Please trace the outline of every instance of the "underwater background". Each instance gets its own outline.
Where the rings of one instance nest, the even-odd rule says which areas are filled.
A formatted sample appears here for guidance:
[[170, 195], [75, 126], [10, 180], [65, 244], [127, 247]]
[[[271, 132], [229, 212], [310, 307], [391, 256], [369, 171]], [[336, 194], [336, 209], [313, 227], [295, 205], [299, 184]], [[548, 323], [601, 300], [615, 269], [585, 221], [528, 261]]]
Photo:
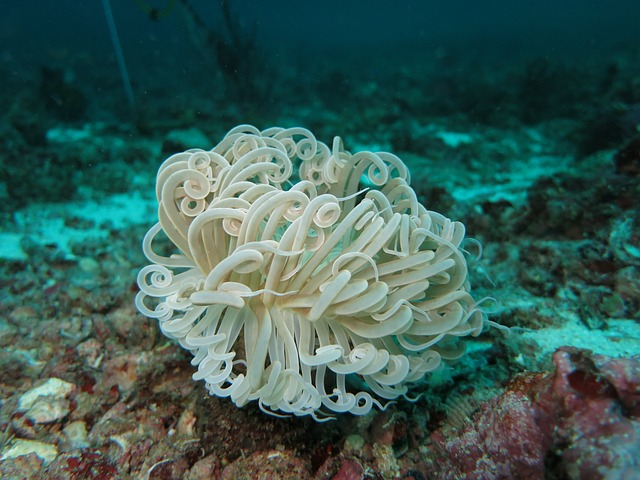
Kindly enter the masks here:
[[[307, 478], [320, 479], [631, 479], [640, 478], [640, 115], [640, 3], [631, 1], [445, 2], [126, 0], [32, 2], [0, 2], [0, 478], [104, 479]], [[141, 239], [158, 218], [154, 178], [163, 159], [189, 148], [213, 148], [234, 125], [306, 127], [325, 143], [340, 135], [347, 150], [391, 151], [407, 163], [418, 199], [428, 208], [465, 223], [467, 234], [483, 245], [480, 259], [475, 244], [466, 244], [473, 297], [495, 297], [488, 319], [510, 328], [510, 334], [494, 328], [469, 341], [467, 354], [456, 364], [424, 377], [407, 398], [361, 417], [344, 414], [330, 422], [267, 416], [254, 403], [238, 409], [229, 399], [209, 396], [201, 382], [193, 382], [190, 353], [161, 335], [156, 322], [141, 315], [134, 306], [137, 273], [145, 263]]]

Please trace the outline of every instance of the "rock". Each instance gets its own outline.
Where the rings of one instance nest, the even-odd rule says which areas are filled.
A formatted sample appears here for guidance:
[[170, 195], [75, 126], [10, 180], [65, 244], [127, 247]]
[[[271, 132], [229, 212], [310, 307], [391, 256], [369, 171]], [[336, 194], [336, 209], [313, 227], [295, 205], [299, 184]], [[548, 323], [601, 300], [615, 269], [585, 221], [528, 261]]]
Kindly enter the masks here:
[[340, 466], [340, 468], [337, 473], [331, 480], [362, 480], [364, 477], [364, 468], [358, 462], [354, 460], [344, 459]]
[[4, 460], [0, 460], [0, 477], [4, 480], [41, 480], [42, 476], [43, 460], [33, 453], [31, 454], [22, 456], [15, 458], [11, 458]]
[[258, 479], [281, 480], [308, 479], [312, 477], [307, 467], [303, 461], [295, 456], [292, 451], [266, 450], [268, 451], [259, 451], [247, 458], [241, 457], [235, 460], [222, 471], [222, 480], [249, 480]]
[[185, 480], [209, 480], [213, 478], [219, 478], [220, 474], [220, 461], [213, 453], [199, 460], [193, 465], [185, 476]]
[[427, 456], [426, 468], [434, 479], [475, 478], [507, 479], [514, 478], [542, 479], [547, 477], [577, 479], [629, 478], [624, 474], [640, 467], [637, 452], [640, 448], [640, 356], [619, 359], [593, 354], [587, 350], [564, 347], [557, 350], [553, 356], [554, 372], [520, 375], [513, 380], [505, 393], [483, 404], [467, 425], [460, 431], [446, 425], [432, 434], [430, 447], [423, 452]]
[[19, 398], [17, 406], [17, 411], [22, 412], [29, 411], [38, 401], [47, 402], [53, 402], [63, 400], [74, 392], [76, 388], [74, 384], [62, 380], [54, 377], [49, 379], [42, 384], [27, 391]]
[[78, 266], [83, 272], [95, 274], [99, 271], [100, 265], [98, 261], [91, 257], [81, 257], [78, 262]]
[[365, 441], [363, 437], [357, 434], [351, 434], [346, 437], [344, 443], [343, 450], [348, 453], [356, 454], [361, 451], [365, 444]]
[[640, 175], [640, 136], [636, 136], [618, 150], [613, 159], [616, 167], [616, 171], [619, 173], [631, 176], [636, 176]]
[[561, 454], [561, 460], [569, 478], [574, 479], [588, 478], [593, 479], [628, 478], [624, 474], [630, 470], [638, 470], [640, 463], [637, 453], [640, 449], [640, 421], [638, 417], [640, 410], [640, 357], [617, 359], [599, 355], [592, 355], [590, 351], [571, 348], [561, 348], [554, 355], [556, 370], [551, 389], [541, 396], [536, 405], [538, 412], [550, 412], [550, 423], [555, 424], [555, 447], [566, 446]]
[[68, 424], [63, 428], [63, 432], [69, 445], [74, 449], [87, 448], [89, 445], [87, 441], [87, 431], [86, 422], [79, 420], [72, 422]]
[[194, 438], [196, 437], [195, 428], [194, 429], [197, 419], [194, 413], [191, 409], [186, 409], [181, 413], [176, 426], [176, 430], [178, 434], [188, 437]]
[[80, 357], [84, 358], [86, 365], [94, 369], [98, 369], [100, 366], [104, 357], [104, 344], [93, 338], [90, 338], [76, 346], [76, 351]]
[[58, 455], [58, 448], [54, 445], [32, 440], [16, 439], [11, 444], [7, 450], [2, 455], [1, 460], [11, 459], [32, 454], [34, 454], [42, 460], [45, 465], [46, 465], [53, 461]]
[[399, 454], [406, 452], [408, 436], [407, 431], [407, 417], [405, 413], [393, 410], [387, 410], [383, 412], [379, 412], [371, 427], [370, 436], [372, 441], [382, 446], [391, 446]]
[[315, 478], [318, 480], [363, 480], [365, 473], [365, 469], [359, 459], [355, 456], [351, 455], [340, 454], [338, 455], [329, 457], [316, 472]]
[[63, 418], [69, 414], [70, 410], [70, 402], [63, 398], [53, 398], [49, 396], [44, 396], [37, 399], [25, 414], [27, 418], [28, 418], [37, 424], [42, 424], [51, 423]]
[[122, 354], [118, 356], [110, 358], [104, 365], [104, 375], [101, 387], [106, 390], [112, 387], [118, 387], [121, 393], [131, 390], [138, 378], [137, 371], [138, 364], [142, 361], [141, 355], [132, 354]]
[[60, 455], [47, 469], [43, 477], [49, 480], [77, 480], [81, 479], [92, 480], [114, 480], [123, 478], [118, 469], [108, 458], [99, 453], [86, 449]]

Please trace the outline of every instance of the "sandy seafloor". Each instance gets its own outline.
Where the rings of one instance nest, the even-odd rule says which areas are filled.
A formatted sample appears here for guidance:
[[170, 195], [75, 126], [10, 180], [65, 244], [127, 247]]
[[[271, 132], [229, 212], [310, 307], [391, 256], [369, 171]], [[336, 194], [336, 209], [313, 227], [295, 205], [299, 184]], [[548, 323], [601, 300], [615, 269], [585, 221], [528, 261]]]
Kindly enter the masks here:
[[[110, 88], [96, 96], [95, 77], [47, 83], [47, 72], [3, 66], [2, 103], [8, 106], [1, 125], [0, 317], [0, 478], [157, 479], [251, 478], [384, 479], [478, 478], [633, 479], [640, 470], [640, 185], [640, 50], [626, 47], [610, 52], [602, 59], [571, 64], [537, 60], [490, 69], [451, 55], [420, 68], [411, 65], [382, 78], [327, 70], [305, 90], [297, 85], [295, 69], [265, 98], [226, 102], [220, 81], [215, 89], [197, 88], [177, 96], [141, 95], [133, 111], [128, 111], [114, 71]], [[428, 377], [412, 389], [418, 401], [400, 400], [383, 411], [319, 424], [308, 418], [273, 418], [253, 404], [238, 410], [230, 401], [207, 396], [202, 384], [191, 381], [190, 354], [162, 336], [155, 323], [139, 314], [133, 304], [137, 272], [146, 262], [140, 248], [142, 236], [158, 217], [154, 188], [156, 169], [167, 155], [192, 147], [210, 148], [238, 123], [308, 127], [325, 143], [340, 134], [349, 150], [393, 150], [408, 164], [419, 199], [429, 208], [465, 223], [468, 234], [484, 246], [480, 260], [469, 259], [473, 296], [496, 298], [488, 318], [512, 329], [509, 335], [494, 328], [469, 342], [469, 353], [457, 364]], [[87, 99], [83, 111], [47, 102], [47, 96], [69, 94], [65, 88], [78, 89]], [[84, 58], [69, 58], [68, 69], [82, 70]], [[162, 77], [145, 85], [161, 92]]]

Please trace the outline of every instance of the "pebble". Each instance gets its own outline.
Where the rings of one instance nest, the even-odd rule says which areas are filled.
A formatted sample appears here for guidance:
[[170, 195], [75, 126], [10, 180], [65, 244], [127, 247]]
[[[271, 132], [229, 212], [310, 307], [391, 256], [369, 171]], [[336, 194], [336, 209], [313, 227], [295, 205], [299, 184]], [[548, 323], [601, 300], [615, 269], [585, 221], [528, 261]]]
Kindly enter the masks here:
[[98, 272], [100, 268], [100, 264], [94, 258], [88, 257], [83, 257], [79, 259], [78, 265], [82, 271], [89, 273], [93, 273]]
[[345, 440], [343, 449], [348, 452], [356, 454], [360, 452], [364, 446], [365, 442], [364, 438], [357, 434], [352, 434], [347, 436]]
[[78, 420], [70, 423], [63, 428], [63, 432], [67, 440], [71, 447], [75, 449], [86, 448], [89, 446], [87, 439], [87, 427], [85, 421]]
[[5, 451], [0, 459], [1, 460], [11, 459], [30, 454], [34, 454], [43, 460], [43, 463], [46, 465], [53, 461], [58, 456], [58, 448], [54, 445], [31, 440], [20, 439], [16, 439], [9, 448]]
[[18, 402], [17, 410], [20, 412], [25, 412], [33, 407], [35, 403], [42, 399], [43, 401], [52, 402], [59, 400], [63, 400], [69, 395], [75, 391], [76, 387], [73, 383], [66, 382], [54, 377], [49, 379], [41, 385], [23, 393]]
[[63, 398], [39, 397], [27, 411], [25, 416], [37, 424], [43, 424], [55, 422], [55, 421], [65, 417], [70, 411], [70, 405], [69, 401]]

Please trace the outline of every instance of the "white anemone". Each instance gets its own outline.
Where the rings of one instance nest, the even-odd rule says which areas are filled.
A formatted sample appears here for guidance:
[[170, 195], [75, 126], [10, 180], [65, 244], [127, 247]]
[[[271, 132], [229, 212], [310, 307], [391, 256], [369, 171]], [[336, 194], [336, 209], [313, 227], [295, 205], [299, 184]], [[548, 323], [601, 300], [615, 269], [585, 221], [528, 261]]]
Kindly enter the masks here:
[[[468, 292], [467, 265], [459, 246], [464, 237], [464, 226], [418, 204], [405, 164], [391, 153], [347, 152], [337, 136], [329, 148], [304, 128], [272, 128], [262, 131], [244, 124], [233, 129], [210, 151], [192, 149], [169, 157], [158, 170], [156, 191], [159, 204], [159, 222], [146, 234], [142, 248], [152, 264], [140, 270], [136, 305], [143, 314], [158, 319], [162, 332], [192, 352], [196, 380], [204, 380], [210, 394], [230, 398], [239, 407], [256, 400], [263, 410], [324, 418], [322, 412], [368, 413], [373, 406], [405, 394], [409, 385], [440, 366], [443, 361], [457, 359], [465, 352], [458, 338], [481, 333], [484, 317]], [[172, 256], [163, 257], [152, 250], [152, 243], [161, 230], [177, 249]]]

